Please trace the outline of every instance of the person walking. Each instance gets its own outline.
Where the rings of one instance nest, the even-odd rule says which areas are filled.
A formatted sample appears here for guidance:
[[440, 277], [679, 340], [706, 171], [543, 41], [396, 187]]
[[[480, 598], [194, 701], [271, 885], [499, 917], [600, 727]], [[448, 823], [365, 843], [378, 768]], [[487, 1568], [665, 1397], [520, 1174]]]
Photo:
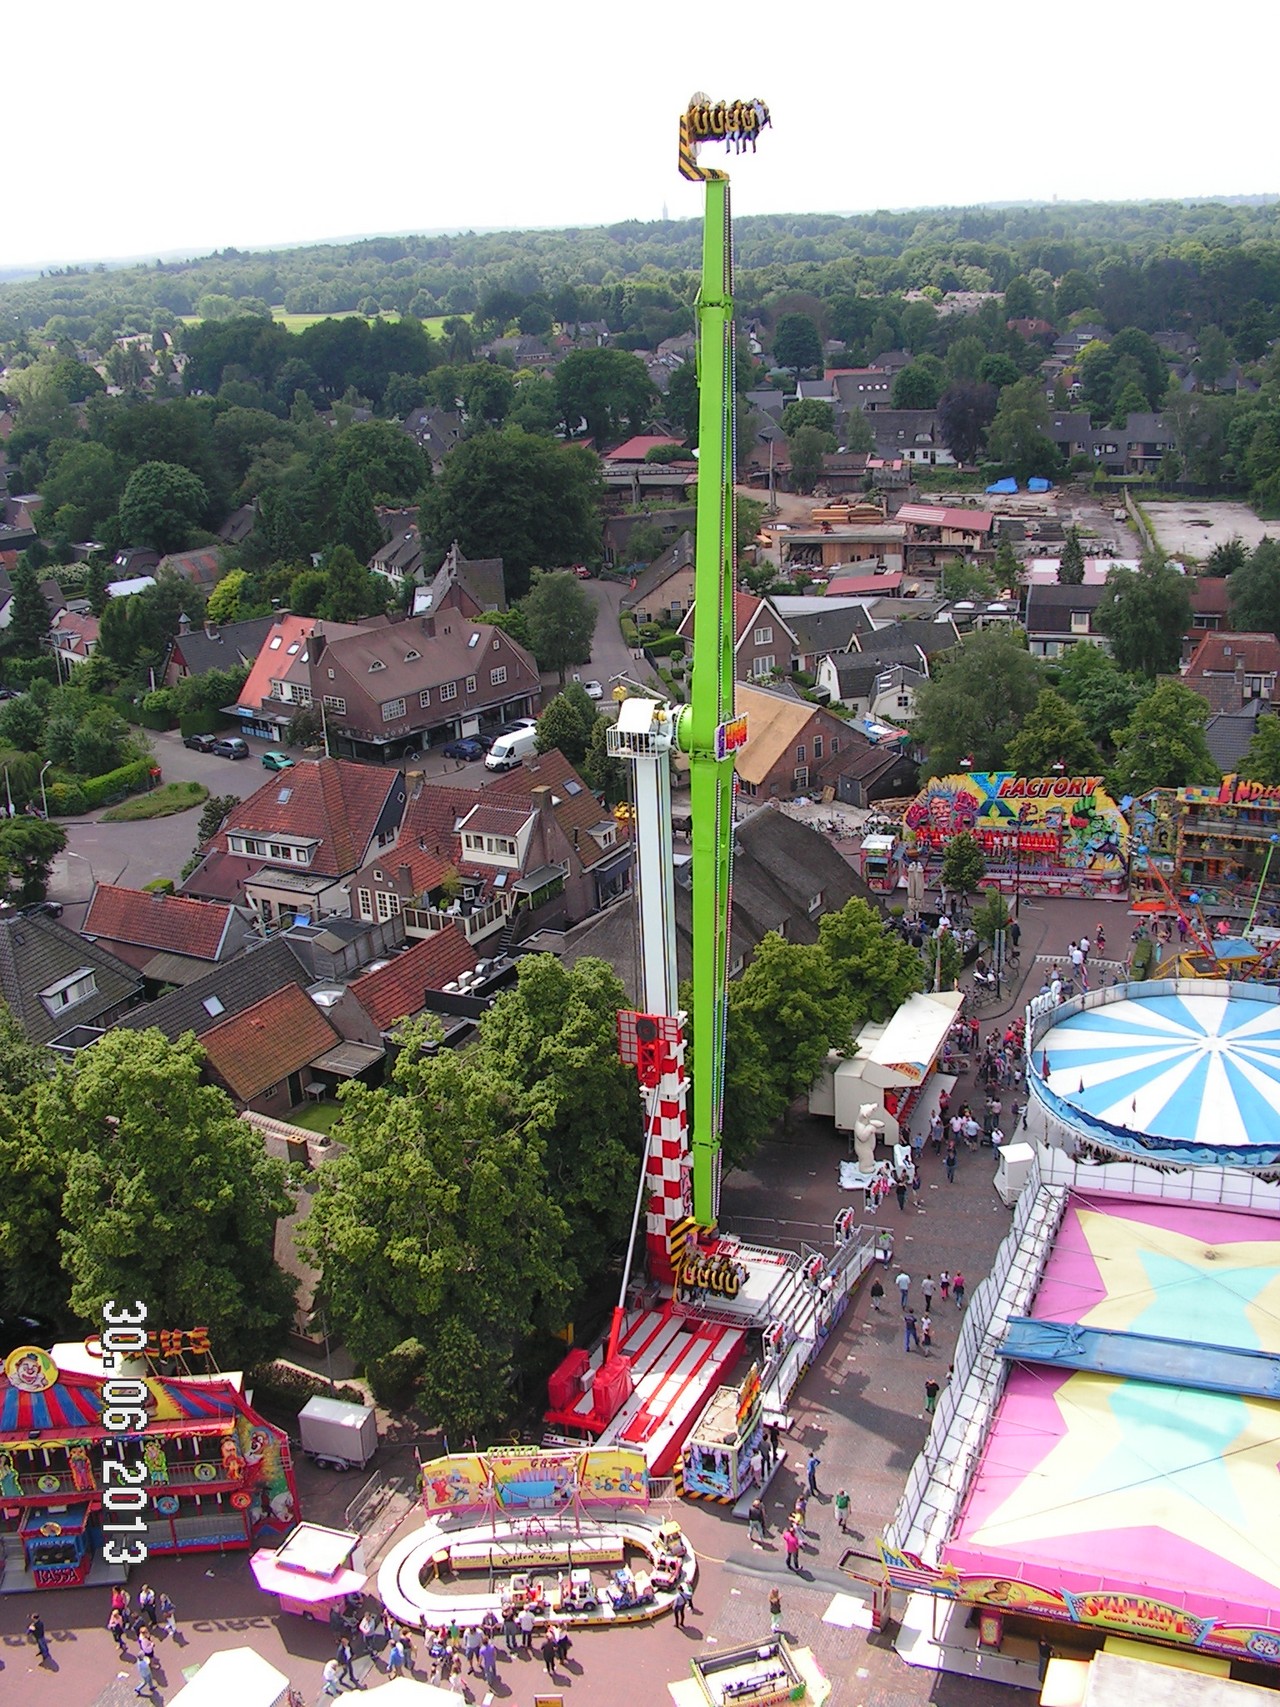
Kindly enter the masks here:
[[767, 1431], [769, 1437], [773, 1460], [777, 1463], [780, 1453], [780, 1425], [775, 1422], [769, 1425]]
[[478, 1629], [474, 1626], [468, 1626], [464, 1631], [462, 1640], [463, 1652], [469, 1675], [477, 1675], [477, 1665], [479, 1649], [482, 1644], [482, 1638]]
[[144, 1653], [139, 1653], [136, 1662], [139, 1678], [139, 1682], [134, 1691], [135, 1695], [153, 1694], [155, 1688], [153, 1678], [151, 1657]]
[[770, 1589], [769, 1598], [769, 1605], [771, 1629], [772, 1634], [777, 1635], [782, 1632], [782, 1607], [780, 1590], [775, 1586]]
[[149, 1627], [153, 1628], [156, 1622], [156, 1593], [148, 1584], [144, 1584], [139, 1588], [137, 1603], [139, 1616], [146, 1618]]
[[952, 1284], [952, 1291], [957, 1309], [963, 1309], [965, 1288], [965, 1281], [961, 1272], [957, 1271], [953, 1277]]
[[541, 1645], [540, 1652], [549, 1678], [555, 1680], [558, 1655], [557, 1644], [548, 1632]]
[[940, 1273], [938, 1285], [941, 1299], [945, 1301], [948, 1297], [951, 1284], [951, 1275], [945, 1268]]
[[925, 1411], [927, 1415], [932, 1415], [935, 1410], [940, 1390], [939, 1383], [931, 1377], [924, 1384], [925, 1398]]
[[948, 1143], [945, 1158], [945, 1165], [948, 1184], [954, 1184], [958, 1154], [954, 1137]]
[[536, 1616], [527, 1604], [520, 1612], [518, 1620], [521, 1636], [521, 1646], [523, 1651], [529, 1651], [532, 1647], [532, 1640], [536, 1624]]
[[922, 1176], [918, 1165], [914, 1168], [911, 1180], [911, 1187], [916, 1212], [923, 1212], [923, 1207], [921, 1199], [922, 1189]]
[[563, 1627], [557, 1624], [552, 1626], [550, 1633], [556, 1644], [557, 1654], [557, 1659], [561, 1667], [565, 1666], [572, 1644], [567, 1632]]
[[38, 1609], [32, 1614], [27, 1627], [27, 1633], [38, 1649], [42, 1666], [51, 1664], [51, 1655], [48, 1643], [44, 1621]]
[[762, 1487], [764, 1480], [764, 1459], [762, 1453], [758, 1447], [749, 1457], [749, 1472], [752, 1483], [758, 1487]]
[[847, 1523], [850, 1506], [850, 1497], [845, 1489], [841, 1488], [837, 1493], [834, 1499], [834, 1504], [839, 1529], [847, 1534]]
[[125, 1655], [126, 1631], [123, 1612], [119, 1607], [113, 1606], [109, 1615], [106, 1628], [115, 1641], [120, 1654]]
[[903, 1315], [904, 1343], [904, 1353], [910, 1353], [913, 1343], [918, 1347], [919, 1343], [917, 1324], [917, 1319], [913, 1311], [908, 1309]]
[[878, 1274], [873, 1280], [870, 1289], [870, 1298], [872, 1310], [882, 1314], [882, 1302], [884, 1295], [884, 1289]]
[[900, 1295], [901, 1308], [906, 1311], [908, 1298], [911, 1283], [909, 1274], [903, 1269], [897, 1276], [895, 1282]]
[[478, 1652], [478, 1656], [484, 1681], [490, 1688], [494, 1688], [498, 1681], [498, 1668], [497, 1649], [491, 1637], [486, 1636]]
[[786, 1558], [786, 1569], [799, 1574], [801, 1568], [799, 1563], [800, 1543], [800, 1537], [793, 1523], [790, 1523], [784, 1531], [783, 1539]]
[[943, 1120], [940, 1112], [936, 1109], [930, 1119], [930, 1128], [929, 1132], [930, 1142], [935, 1156], [940, 1156], [944, 1130]]
[[804, 1532], [807, 1518], [807, 1507], [809, 1496], [806, 1489], [803, 1488], [797, 1493], [791, 1518], [792, 1526], [796, 1528], [798, 1532]]
[[908, 1183], [906, 1174], [902, 1169], [895, 1174], [894, 1187], [900, 1210], [905, 1212]]
[[931, 1356], [932, 1342], [932, 1322], [930, 1314], [926, 1311], [921, 1317], [918, 1324], [919, 1332], [919, 1341], [925, 1358]]
[[682, 1583], [676, 1587], [672, 1602], [673, 1620], [676, 1628], [681, 1629], [685, 1628], [685, 1622], [688, 1598]]
[[748, 1515], [748, 1538], [763, 1542], [766, 1537], [766, 1521], [765, 1510], [762, 1500], [757, 1497], [750, 1505]]
[[358, 1681], [355, 1675], [353, 1663], [353, 1652], [349, 1639], [344, 1635], [338, 1643], [336, 1654], [340, 1670], [340, 1680], [354, 1689], [358, 1687]]
[[931, 1273], [928, 1273], [922, 1283], [922, 1292], [926, 1313], [931, 1307], [933, 1298], [935, 1294], [936, 1286]]
[[821, 1461], [814, 1450], [810, 1450], [806, 1465], [806, 1470], [808, 1493], [812, 1496], [817, 1496], [819, 1492], [816, 1479], [818, 1467]]
[[330, 1697], [336, 1697], [343, 1692], [339, 1674], [339, 1666], [337, 1660], [332, 1658], [325, 1662], [322, 1673], [323, 1689], [323, 1695]]
[[769, 1470], [773, 1461], [771, 1443], [767, 1429], [762, 1429], [758, 1446], [758, 1450], [761, 1456], [762, 1464], [765, 1471]]

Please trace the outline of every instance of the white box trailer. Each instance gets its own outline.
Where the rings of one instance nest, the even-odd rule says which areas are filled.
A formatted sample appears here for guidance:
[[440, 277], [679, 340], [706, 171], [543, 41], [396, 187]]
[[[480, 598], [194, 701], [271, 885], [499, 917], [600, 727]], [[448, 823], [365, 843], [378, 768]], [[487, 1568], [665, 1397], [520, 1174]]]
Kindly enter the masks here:
[[364, 1466], [376, 1451], [378, 1443], [376, 1416], [372, 1406], [355, 1404], [314, 1395], [298, 1413], [302, 1450], [319, 1464], [342, 1470]]

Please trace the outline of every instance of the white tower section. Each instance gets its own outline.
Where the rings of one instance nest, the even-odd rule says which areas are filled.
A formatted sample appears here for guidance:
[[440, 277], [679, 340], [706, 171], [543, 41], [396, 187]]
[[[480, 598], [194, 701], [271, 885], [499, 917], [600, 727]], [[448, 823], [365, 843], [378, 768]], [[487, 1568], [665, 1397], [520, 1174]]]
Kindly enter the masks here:
[[631, 761], [634, 770], [635, 836], [638, 879], [642, 985], [639, 1004], [647, 1013], [676, 1016], [678, 1002], [673, 858], [671, 832], [670, 757], [675, 735], [675, 720], [666, 704], [648, 697], [631, 697], [620, 703], [617, 723], [606, 732], [609, 755]]

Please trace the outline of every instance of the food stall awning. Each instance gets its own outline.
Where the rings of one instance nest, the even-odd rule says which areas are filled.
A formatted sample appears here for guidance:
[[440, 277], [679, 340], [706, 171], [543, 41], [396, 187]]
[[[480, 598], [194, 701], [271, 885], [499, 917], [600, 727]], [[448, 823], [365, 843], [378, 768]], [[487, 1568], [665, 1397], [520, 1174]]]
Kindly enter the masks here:
[[237, 1707], [281, 1707], [288, 1699], [289, 1679], [249, 1646], [215, 1652], [200, 1667], [193, 1679], [172, 1698], [172, 1707], [226, 1707], [226, 1703], [235, 1703]]
[[916, 994], [909, 997], [886, 1024], [864, 1026], [857, 1039], [858, 1049], [854, 1060], [862, 1065], [862, 1078], [881, 1087], [918, 1085], [922, 1082], [939, 1053], [963, 1000], [962, 992], [952, 991], [929, 995]]

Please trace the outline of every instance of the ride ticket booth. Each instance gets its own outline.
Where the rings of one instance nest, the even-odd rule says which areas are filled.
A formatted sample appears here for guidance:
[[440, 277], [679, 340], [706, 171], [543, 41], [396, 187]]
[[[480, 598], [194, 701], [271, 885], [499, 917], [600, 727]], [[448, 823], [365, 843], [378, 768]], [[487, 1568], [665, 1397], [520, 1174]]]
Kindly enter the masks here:
[[63, 1505], [31, 1507], [23, 1513], [18, 1532], [21, 1540], [25, 1567], [37, 1589], [78, 1586], [84, 1582], [93, 1559], [90, 1541], [90, 1506], [86, 1500]]

